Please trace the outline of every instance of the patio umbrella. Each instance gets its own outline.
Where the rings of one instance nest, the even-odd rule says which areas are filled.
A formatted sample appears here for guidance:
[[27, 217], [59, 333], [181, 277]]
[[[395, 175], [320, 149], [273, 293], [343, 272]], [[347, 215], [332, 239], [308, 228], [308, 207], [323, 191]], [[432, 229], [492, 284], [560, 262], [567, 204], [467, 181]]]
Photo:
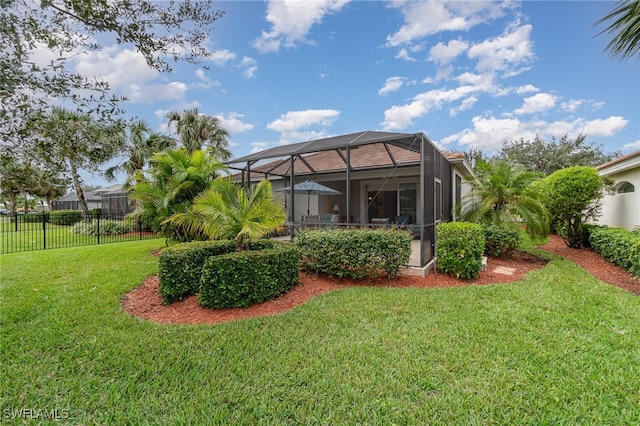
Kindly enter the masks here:
[[279, 191], [284, 192], [291, 193], [292, 191], [295, 193], [306, 193], [308, 197], [308, 203], [307, 216], [310, 212], [310, 195], [338, 195], [343, 193], [318, 183], [309, 179], [305, 181], [294, 185], [291, 187], [285, 187]]

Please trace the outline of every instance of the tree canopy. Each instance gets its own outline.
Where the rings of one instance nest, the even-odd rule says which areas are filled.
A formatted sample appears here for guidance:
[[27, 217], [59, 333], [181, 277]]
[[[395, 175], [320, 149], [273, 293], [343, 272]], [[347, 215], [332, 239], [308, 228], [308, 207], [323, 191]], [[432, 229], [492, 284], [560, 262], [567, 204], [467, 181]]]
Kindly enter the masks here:
[[575, 166], [597, 166], [618, 157], [619, 153], [605, 153], [600, 146], [586, 141], [587, 135], [581, 134], [572, 139], [566, 134], [560, 138], [554, 137], [549, 140], [545, 140], [538, 134], [533, 141], [523, 139], [512, 141], [505, 141], [497, 157], [535, 172], [539, 172], [547, 176], [560, 169]]
[[72, 102], [82, 113], [98, 115], [102, 121], [109, 119], [119, 112], [119, 99], [113, 96], [107, 83], [78, 73], [71, 59], [82, 53], [102, 50], [99, 40], [131, 46], [144, 56], [149, 66], [160, 71], [171, 71], [171, 63], [178, 61], [197, 63], [199, 58], [212, 56], [206, 45], [212, 32], [214, 23], [224, 13], [213, 9], [213, 0], [160, 2], [148, 0], [44, 0], [37, 2], [26, 0], [3, 0], [0, 18], [0, 67], [0, 139], [6, 150], [12, 150], [14, 155], [29, 151], [23, 147], [32, 132], [30, 118], [34, 112], [42, 113], [48, 111], [51, 105], [59, 105], [62, 101]]
[[179, 112], [171, 112], [166, 115], [169, 120], [169, 128], [173, 128], [179, 137], [185, 150], [189, 153], [206, 148], [210, 150], [215, 157], [221, 160], [227, 160], [231, 157], [231, 153], [228, 148], [228, 131], [220, 126], [220, 120], [216, 117], [200, 113], [197, 108], [193, 108]]

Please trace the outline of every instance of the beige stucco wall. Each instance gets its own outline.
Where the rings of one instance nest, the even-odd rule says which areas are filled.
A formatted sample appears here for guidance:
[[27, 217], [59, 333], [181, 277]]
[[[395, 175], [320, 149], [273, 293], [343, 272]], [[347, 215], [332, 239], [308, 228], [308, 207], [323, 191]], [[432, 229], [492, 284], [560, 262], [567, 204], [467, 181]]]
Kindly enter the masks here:
[[598, 224], [616, 227], [624, 227], [631, 230], [635, 227], [640, 227], [640, 166], [634, 169], [628, 170], [613, 174], [606, 175], [614, 181], [616, 190], [622, 182], [628, 182], [634, 185], [635, 191], [631, 193], [614, 194], [605, 196], [603, 203], [602, 215], [597, 221]]

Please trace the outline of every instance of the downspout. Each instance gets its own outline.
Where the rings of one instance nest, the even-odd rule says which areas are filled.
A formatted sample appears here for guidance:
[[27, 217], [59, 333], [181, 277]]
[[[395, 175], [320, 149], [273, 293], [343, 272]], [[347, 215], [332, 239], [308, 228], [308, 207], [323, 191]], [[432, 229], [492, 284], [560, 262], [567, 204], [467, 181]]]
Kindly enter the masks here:
[[350, 146], [346, 146], [346, 160], [347, 158], [346, 165], [346, 223], [350, 225], [351, 209], [350, 207], [351, 203], [351, 184], [350, 179], [351, 181], [350, 172]]
[[424, 137], [421, 133], [420, 140], [420, 176], [419, 205], [421, 210], [420, 215], [421, 215], [420, 240], [420, 251], [419, 249], [420, 266], [422, 269], [424, 258], [424, 252], [423, 248], [424, 244], [425, 213], [425, 209], [424, 200], [426, 199], [425, 194], [425, 163], [424, 156], [425, 142]]
[[290, 198], [289, 211], [290, 233], [292, 242], [294, 238], [294, 231], [295, 227], [294, 226], [295, 220], [294, 213], [295, 215], [294, 196], [294, 192], [293, 188], [294, 184], [294, 157], [292, 154], [290, 157], [290, 172], [291, 174], [290, 179], [290, 183], [289, 185], [291, 189], [290, 194]]

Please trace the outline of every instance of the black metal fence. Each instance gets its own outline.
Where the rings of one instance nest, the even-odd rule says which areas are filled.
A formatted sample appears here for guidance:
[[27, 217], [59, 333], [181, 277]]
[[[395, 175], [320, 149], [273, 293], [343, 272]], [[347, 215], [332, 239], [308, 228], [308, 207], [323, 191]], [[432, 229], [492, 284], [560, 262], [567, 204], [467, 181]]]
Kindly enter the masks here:
[[123, 214], [92, 214], [90, 218], [84, 219], [81, 212], [53, 212], [18, 214], [14, 216], [6, 215], [0, 216], [0, 254], [8, 253], [111, 243], [156, 238], [156, 234], [143, 228], [139, 222], [128, 218]]

